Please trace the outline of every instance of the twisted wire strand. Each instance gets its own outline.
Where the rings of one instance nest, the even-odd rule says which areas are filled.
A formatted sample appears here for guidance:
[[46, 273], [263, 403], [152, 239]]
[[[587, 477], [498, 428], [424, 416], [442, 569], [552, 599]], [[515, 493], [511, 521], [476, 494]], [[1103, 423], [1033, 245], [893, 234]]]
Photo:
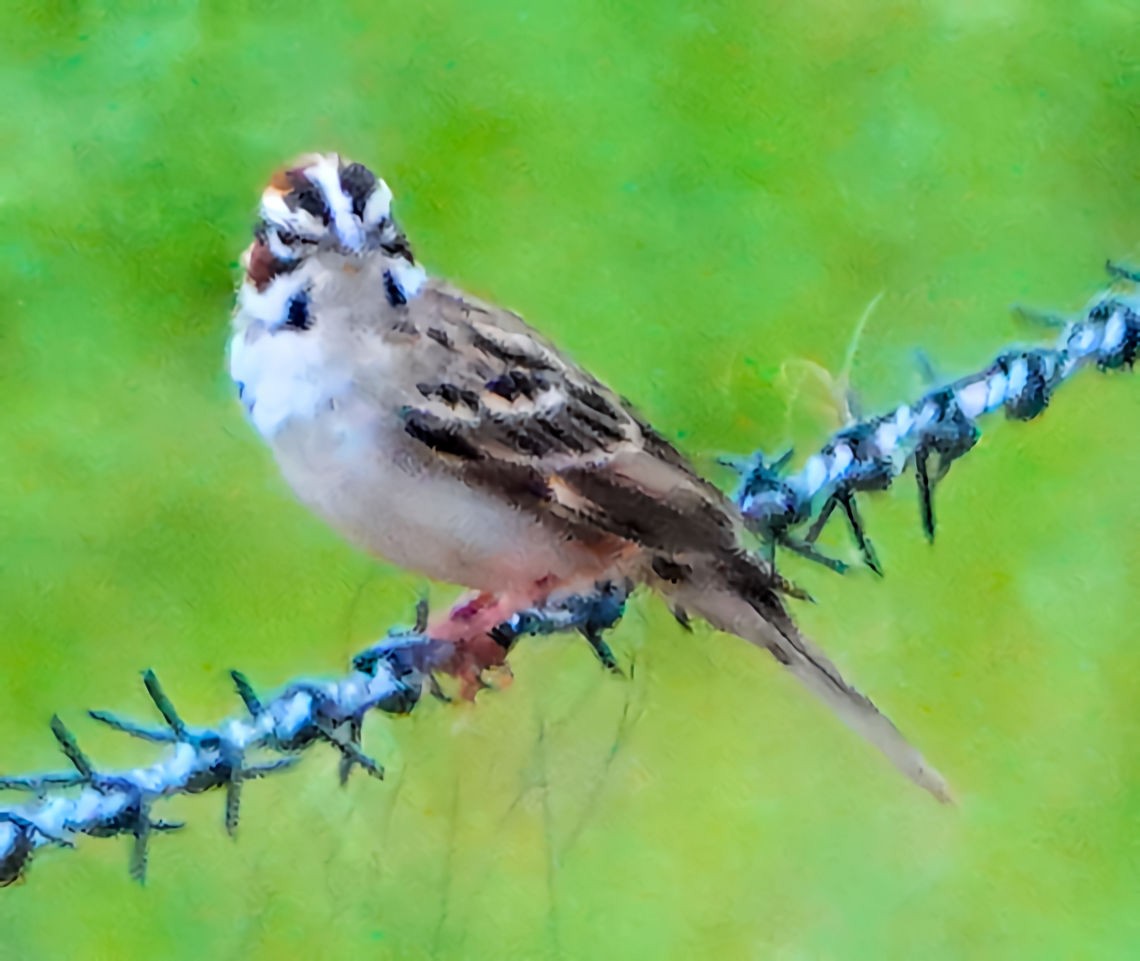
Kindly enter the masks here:
[[[103, 711], [88, 712], [92, 719], [134, 737], [169, 746], [164, 756], [153, 765], [115, 772], [101, 772], [80, 748], [74, 734], [55, 716], [50, 729], [73, 770], [61, 773], [0, 777], [0, 790], [32, 792], [36, 799], [21, 805], [0, 807], [0, 887], [21, 879], [38, 852], [48, 847], [73, 847], [78, 837], [131, 837], [130, 874], [140, 882], [145, 879], [149, 843], [153, 835], [184, 826], [153, 817], [154, 804], [168, 797], [220, 790], [225, 794], [224, 823], [229, 834], [237, 833], [243, 782], [272, 775], [294, 766], [303, 751], [319, 743], [333, 747], [340, 755], [339, 776], [343, 785], [356, 766], [381, 779], [384, 767], [361, 749], [363, 718], [371, 710], [393, 715], [409, 714], [426, 690], [443, 698], [432, 673], [450, 657], [450, 647], [427, 636], [426, 604], [420, 607], [414, 629], [395, 629], [353, 658], [351, 671], [337, 680], [296, 680], [270, 699], [262, 700], [243, 673], [230, 672], [245, 712], [208, 728], [193, 728], [183, 721], [152, 671], [143, 672], [144, 684], [165, 725], [151, 728]], [[585, 637], [604, 664], [613, 655], [599, 638], [621, 618], [631, 585], [605, 582], [595, 586], [595, 593], [565, 597], [543, 608], [521, 611], [494, 630], [495, 639], [507, 650], [522, 636], [577, 631]]]
[[[1002, 352], [985, 369], [929, 391], [914, 404], [902, 404], [890, 413], [859, 421], [840, 430], [794, 474], [784, 473], [792, 452], [770, 461], [761, 451], [739, 467], [742, 479], [735, 497], [749, 527], [766, 541], [773, 556], [778, 544], [842, 572], [848, 566], [819, 552], [814, 545], [828, 519], [837, 509], [843, 512], [866, 565], [879, 574], [883, 571], [858, 514], [855, 494], [885, 490], [910, 467], [914, 469], [919, 489], [922, 527], [929, 540], [934, 538], [933, 490], [952, 465], [974, 447], [980, 435], [977, 419], [1002, 408], [1009, 419], [1030, 420], [1042, 414], [1058, 387], [1083, 368], [1093, 364], [1102, 371], [1133, 367], [1140, 344], [1140, 273], [1108, 263], [1109, 274], [1126, 288], [1110, 289], [1096, 296], [1078, 318], [1070, 320], [1038, 315], [1036, 319], [1062, 328], [1053, 347], [1010, 348]], [[801, 538], [794, 532], [807, 524], [808, 531]]]
[[[336, 680], [297, 680], [264, 702], [244, 674], [230, 672], [245, 712], [211, 727], [195, 728], [185, 724], [152, 671], [142, 677], [165, 726], [151, 728], [103, 711], [90, 711], [90, 718], [127, 734], [168, 748], [154, 765], [102, 773], [80, 748], [74, 734], [55, 716], [50, 727], [72, 770], [60, 773], [0, 777], [0, 791], [31, 792], [32, 802], [0, 807], [0, 887], [21, 879], [37, 853], [52, 847], [73, 847], [79, 837], [131, 837], [130, 873], [144, 881], [151, 836], [183, 826], [154, 817], [153, 806], [164, 798], [222, 790], [225, 796], [224, 826], [231, 835], [237, 831], [243, 782], [273, 775], [294, 766], [302, 752], [318, 743], [333, 747], [340, 755], [339, 775], [343, 784], [356, 766], [381, 779], [384, 767], [361, 749], [362, 718], [372, 710], [398, 716], [412, 711], [425, 690], [442, 697], [433, 672], [449, 658], [449, 648], [426, 635], [426, 607], [421, 606], [412, 630], [395, 629], [354, 658], [350, 672]], [[771, 462], [760, 452], [744, 465], [737, 500], [750, 527], [774, 547], [782, 545], [842, 571], [845, 565], [818, 552], [813, 544], [833, 511], [843, 509], [867, 565], [881, 571], [858, 515], [854, 494], [885, 489], [912, 465], [918, 478], [924, 530], [934, 535], [933, 488], [955, 462], [977, 443], [979, 417], [1002, 408], [1012, 419], [1029, 420], [1043, 413], [1059, 384], [1094, 362], [1101, 371], [1132, 366], [1140, 349], [1140, 296], [1134, 286], [1125, 291], [1111, 290], [1096, 297], [1078, 318], [1064, 322], [1055, 346], [1004, 350], [986, 369], [929, 391], [917, 403], [901, 405], [889, 414], [855, 423], [836, 433], [796, 474], [784, 474], [791, 452]], [[602, 635], [621, 619], [631, 585], [602, 583], [592, 593], [564, 598], [538, 609], [521, 611], [490, 633], [507, 650], [521, 637], [574, 631], [584, 636], [604, 666], [616, 671], [616, 662]], [[1140, 282], [1140, 275], [1109, 264], [1110, 274], [1132, 286]], [[810, 527], [802, 539], [793, 532], [806, 524]]]

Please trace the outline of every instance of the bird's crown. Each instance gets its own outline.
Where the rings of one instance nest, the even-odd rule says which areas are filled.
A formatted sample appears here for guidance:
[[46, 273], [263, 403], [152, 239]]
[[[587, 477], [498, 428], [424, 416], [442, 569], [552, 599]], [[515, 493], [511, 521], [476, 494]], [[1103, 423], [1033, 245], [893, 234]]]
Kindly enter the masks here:
[[311, 254], [332, 250], [348, 256], [363, 256], [375, 251], [415, 264], [410, 246], [392, 216], [392, 193], [387, 184], [361, 163], [348, 162], [335, 153], [307, 154], [273, 175], [261, 196], [254, 242], [247, 253], [245, 267], [249, 278], [260, 290], [279, 274], [288, 272]]

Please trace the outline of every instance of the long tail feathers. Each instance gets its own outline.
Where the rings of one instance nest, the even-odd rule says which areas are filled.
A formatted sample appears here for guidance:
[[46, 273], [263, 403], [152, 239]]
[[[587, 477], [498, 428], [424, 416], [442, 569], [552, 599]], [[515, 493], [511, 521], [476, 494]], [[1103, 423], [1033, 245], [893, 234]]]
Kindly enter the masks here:
[[672, 592], [684, 607], [702, 617], [716, 628], [736, 635], [767, 650], [802, 683], [833, 710], [844, 723], [879, 749], [903, 774], [945, 803], [953, 803], [953, 797], [946, 781], [906, 739], [888, 718], [881, 713], [870, 700], [845, 681], [837, 668], [818, 647], [801, 635], [777, 601], [771, 605], [753, 604], [728, 587], [681, 588]]

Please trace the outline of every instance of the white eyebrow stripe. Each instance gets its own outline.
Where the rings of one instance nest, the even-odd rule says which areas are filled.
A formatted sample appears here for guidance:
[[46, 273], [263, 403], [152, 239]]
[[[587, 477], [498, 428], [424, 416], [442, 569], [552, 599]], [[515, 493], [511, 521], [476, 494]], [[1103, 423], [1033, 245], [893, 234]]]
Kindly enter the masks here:
[[390, 217], [391, 202], [393, 198], [392, 191], [383, 179], [378, 178], [374, 188], [365, 205], [362, 218], [365, 224], [369, 226], [378, 224]]
[[281, 240], [278, 230], [275, 227], [265, 230], [266, 239], [266, 243], [270, 251], [277, 259], [285, 261], [295, 261], [298, 257], [297, 253]]
[[315, 164], [303, 169], [302, 174], [319, 187], [323, 194], [333, 223], [342, 243], [351, 250], [358, 251], [363, 247], [363, 237], [360, 226], [353, 213], [351, 200], [345, 192], [341, 184], [338, 159], [334, 156], [320, 158]]
[[290, 210], [284, 200], [284, 195], [275, 188], [269, 188], [263, 193], [261, 201], [261, 211], [263, 218], [272, 224], [284, 227], [291, 232], [312, 239], [318, 239], [326, 233], [326, 228], [322, 221], [302, 209]]

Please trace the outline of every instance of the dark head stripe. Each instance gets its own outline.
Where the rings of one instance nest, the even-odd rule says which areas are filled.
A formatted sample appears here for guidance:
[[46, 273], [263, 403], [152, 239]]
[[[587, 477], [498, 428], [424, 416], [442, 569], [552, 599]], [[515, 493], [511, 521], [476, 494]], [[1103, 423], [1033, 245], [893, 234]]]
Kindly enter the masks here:
[[[415, 265], [411, 249], [390, 215], [392, 194], [386, 183], [363, 164], [343, 161], [338, 154], [308, 154], [276, 173], [263, 193], [261, 211], [264, 221], [277, 228], [277, 235], [284, 247], [297, 248], [298, 258], [313, 252], [307, 245], [336, 246], [358, 254], [379, 248], [390, 257]], [[291, 260], [271, 235], [266, 238], [272, 254]], [[400, 273], [395, 273], [397, 284], [401, 281]]]
[[330, 222], [331, 216], [328, 201], [319, 185], [312, 182], [298, 169], [286, 171], [286, 177], [291, 187], [290, 191], [284, 195], [285, 204], [292, 210], [302, 209], [326, 224]]
[[359, 163], [352, 163], [340, 171], [339, 177], [342, 191], [350, 198], [354, 215], [362, 218], [366, 204], [376, 186], [377, 178], [368, 168]]

